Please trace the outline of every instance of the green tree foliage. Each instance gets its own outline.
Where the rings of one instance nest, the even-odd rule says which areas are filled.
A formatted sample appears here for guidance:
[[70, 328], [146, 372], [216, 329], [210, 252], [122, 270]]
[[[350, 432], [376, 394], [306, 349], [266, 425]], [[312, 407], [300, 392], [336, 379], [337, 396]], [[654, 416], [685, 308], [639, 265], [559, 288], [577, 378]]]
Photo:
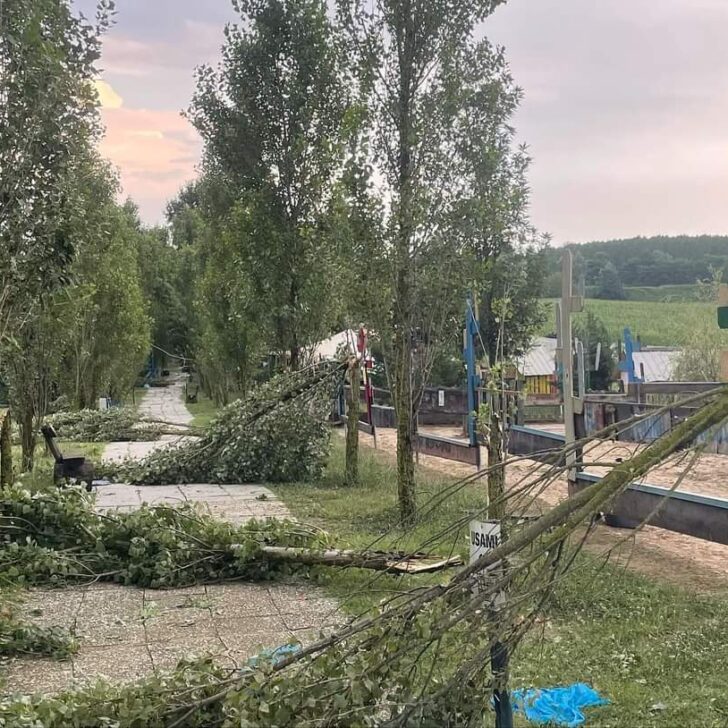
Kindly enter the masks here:
[[0, 258], [0, 366], [21, 431], [24, 468], [32, 467], [36, 428], [54, 396], [67, 394], [80, 405], [93, 401], [100, 393], [116, 395], [128, 388], [147, 343], [145, 306], [138, 283], [136, 230], [114, 201], [117, 186], [110, 172], [92, 150], [100, 131], [93, 80], [100, 51], [100, 35], [107, 26], [114, 7], [109, 0], [101, 0], [96, 27], [74, 14], [68, 0], [19, 0], [0, 6]]
[[[501, 52], [494, 50], [486, 40], [475, 40], [474, 32], [500, 3], [482, 0], [470, 3], [406, 0], [338, 0], [338, 18], [347, 38], [349, 55], [358, 63], [363, 125], [346, 194], [353, 199], [352, 237], [362, 237], [359, 271], [368, 271], [364, 311], [380, 337], [398, 423], [398, 481], [402, 519], [414, 517], [413, 431], [422, 390], [435, 360], [453, 350], [460, 331], [466, 291], [477, 284], [499, 299], [512, 291], [514, 301], [538, 291], [531, 264], [522, 259], [535, 236], [526, 219], [527, 189], [525, 184], [526, 154], [522, 151], [514, 152], [508, 120], [518, 101]], [[530, 281], [496, 289], [494, 280], [508, 271], [505, 254]], [[529, 302], [532, 314], [538, 306], [534, 295]], [[493, 261], [503, 255], [503, 266], [498, 269]], [[376, 224], [366, 223], [367, 215], [377, 217]]]
[[58, 355], [60, 363], [59, 380], [61, 393], [66, 394], [78, 408], [95, 407], [100, 395], [118, 399], [130, 390], [149, 350], [150, 338], [150, 323], [140, 281], [138, 244], [142, 234], [134, 207], [128, 204], [122, 207], [115, 203], [116, 181], [107, 168], [96, 163], [91, 165], [85, 178], [86, 187], [80, 190], [79, 213], [74, 223], [79, 231], [77, 249], [72, 268], [73, 283], [62, 290], [54, 299], [62, 342]]
[[138, 244], [142, 234], [133, 205], [119, 206], [115, 201], [117, 186], [114, 174], [93, 152], [87, 152], [84, 157], [75, 159], [76, 174], [67, 185], [68, 206], [62, 222], [74, 239], [74, 247], [66, 284], [54, 291], [38, 295], [34, 305], [27, 310], [24, 325], [0, 349], [1, 370], [10, 387], [11, 403], [21, 430], [24, 470], [32, 469], [36, 432], [52, 401], [62, 396], [68, 405], [81, 408], [95, 407], [100, 395], [119, 399], [130, 390], [148, 352], [150, 323], [140, 281]]
[[[588, 388], [592, 390], [599, 390], [603, 391], [608, 389], [609, 381], [613, 377], [616, 363], [613, 348], [613, 342], [610, 338], [609, 332], [603, 321], [592, 311], [587, 311], [585, 316], [575, 318], [573, 332], [575, 337], [583, 343], [588, 381]], [[599, 366], [595, 370], [594, 366], [599, 345], [600, 345]]]
[[620, 277], [616, 267], [610, 260], [601, 269], [599, 273], [598, 284], [595, 294], [596, 298], [612, 300], [624, 300], [625, 294]]
[[[624, 286], [635, 287], [649, 287], [671, 285], [688, 285], [710, 276], [710, 268], [725, 268], [728, 264], [728, 236], [658, 236], [648, 238], [640, 237], [629, 239], [585, 243], [571, 247], [583, 260], [584, 282], [590, 295], [599, 286], [601, 271], [608, 261], [614, 265]], [[560, 262], [559, 251], [553, 251], [548, 257], [549, 280], [556, 284]], [[557, 286], [550, 285], [547, 295], [558, 296]]]
[[718, 329], [714, 321], [696, 321], [684, 343], [683, 347], [676, 360], [673, 378], [677, 381], [699, 381], [716, 382], [721, 380], [721, 354], [723, 350], [728, 349], [728, 334], [724, 331]]
[[267, 350], [269, 319], [261, 301], [254, 295], [251, 281], [243, 261], [245, 255], [240, 249], [250, 241], [244, 231], [236, 227], [237, 223], [231, 211], [231, 199], [218, 177], [208, 174], [195, 184], [184, 189], [168, 207], [168, 212], [177, 271], [176, 287], [184, 306], [187, 330], [187, 352], [192, 356], [203, 388], [218, 404], [227, 405], [234, 396], [245, 393], [256, 370], [256, 362]]
[[28, 308], [40, 294], [66, 281], [74, 246], [73, 234], [64, 223], [70, 203], [68, 188], [75, 173], [75, 159], [86, 150], [99, 131], [92, 80], [100, 50], [99, 34], [107, 25], [112, 4], [104, 0], [100, 5], [98, 27], [94, 27], [73, 14], [69, 0], [14, 0], [0, 7], [0, 341], [25, 323]]
[[[210, 298], [209, 286], [225, 288], [233, 262], [241, 290], [225, 292], [228, 317], [244, 313], [233, 306], [249, 299], [248, 316], [253, 308], [261, 320], [270, 349], [286, 353], [292, 369], [301, 363], [302, 348], [328, 333], [337, 305], [337, 240], [332, 225], [332, 200], [342, 163], [342, 147], [347, 131], [347, 101], [339, 44], [327, 14], [326, 4], [320, 0], [244, 0], [235, 4], [241, 15], [241, 24], [228, 27], [221, 66], [216, 72], [207, 66], [199, 71], [197, 89], [189, 115], [204, 139], [206, 169], [228, 193], [214, 199], [211, 254], [229, 259], [221, 281], [207, 281], [208, 291], [201, 296]], [[177, 219], [177, 230], [188, 229], [190, 217]]]
[[333, 396], [343, 377], [342, 367], [333, 362], [274, 378], [224, 408], [197, 441], [155, 451], [142, 461], [132, 460], [119, 464], [109, 464], [108, 471], [115, 482], [160, 484], [207, 482], [223, 483], [274, 482], [301, 482], [322, 476], [328, 451], [330, 428], [327, 422]]
[[191, 350], [189, 323], [189, 312], [187, 302], [188, 276], [185, 270], [188, 256], [186, 250], [179, 251], [172, 246], [168, 229], [159, 227], [140, 231], [137, 243], [141, 286], [148, 305], [152, 326], [152, 343], [167, 352], [183, 355]]
[[[487, 40], [482, 40], [458, 60], [460, 112], [455, 118], [462, 185], [460, 198], [454, 207], [455, 233], [475, 263], [471, 285], [477, 295], [482, 338], [488, 359], [493, 364], [500, 355], [510, 358], [524, 351], [543, 318], [541, 302], [544, 260], [540, 253], [549, 240], [538, 234], [529, 221], [529, 191], [527, 176], [530, 159], [524, 146], [516, 148], [511, 119], [521, 99], [521, 91], [514, 84], [502, 49], [493, 47]], [[504, 310], [508, 312], [507, 327], [501, 319]]]
[[[676, 381], [703, 381], [716, 382], [721, 380], [721, 352], [728, 348], [728, 333], [718, 328], [714, 320], [694, 320], [680, 354], [677, 359], [673, 376]], [[724, 272], [723, 268], [715, 268], [711, 266], [707, 278], [697, 281], [696, 288], [699, 301], [716, 304], [720, 286], [723, 282]]]

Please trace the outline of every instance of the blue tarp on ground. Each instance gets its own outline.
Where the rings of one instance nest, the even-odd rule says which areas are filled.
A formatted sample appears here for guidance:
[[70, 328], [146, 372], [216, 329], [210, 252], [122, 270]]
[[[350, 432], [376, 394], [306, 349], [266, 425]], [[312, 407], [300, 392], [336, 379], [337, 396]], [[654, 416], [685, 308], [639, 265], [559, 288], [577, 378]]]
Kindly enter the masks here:
[[274, 665], [287, 657], [300, 651], [302, 646], [299, 644], [286, 644], [273, 649], [265, 649], [255, 656], [250, 658], [247, 663], [250, 667], [256, 667], [260, 661], [269, 661]]
[[566, 687], [519, 690], [513, 691], [512, 696], [514, 710], [522, 713], [531, 721], [535, 723], [556, 725], [568, 728], [576, 728], [584, 723], [585, 717], [582, 711], [583, 708], [608, 704], [608, 700], [600, 696], [598, 692], [584, 683], [576, 683]]

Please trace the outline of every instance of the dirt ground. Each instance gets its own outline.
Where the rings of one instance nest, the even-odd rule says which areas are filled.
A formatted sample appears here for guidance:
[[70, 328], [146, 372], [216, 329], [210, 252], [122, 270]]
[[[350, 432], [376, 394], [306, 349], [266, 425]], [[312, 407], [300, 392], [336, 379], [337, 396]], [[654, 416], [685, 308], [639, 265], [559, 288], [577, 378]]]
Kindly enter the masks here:
[[[610, 562], [620, 564], [644, 574], [702, 592], [728, 593], [728, 546], [706, 541], [648, 526], [639, 531], [623, 530], [600, 524], [590, 538], [588, 548], [592, 553], [605, 554], [611, 549]], [[712, 455], [701, 455], [680, 486], [680, 490], [720, 497], [728, 497], [728, 479], [724, 475], [728, 469], [728, 456]], [[618, 458], [627, 458], [640, 447], [629, 443], [601, 443], [587, 455], [590, 462], [614, 461]], [[475, 473], [475, 468], [469, 465], [431, 456], [419, 455], [419, 464], [454, 477], [463, 477]], [[671, 487], [686, 465], [685, 460], [677, 460], [649, 473], [645, 480], [651, 484]], [[543, 509], [551, 507], [567, 496], [566, 479], [559, 479], [542, 493], [533, 507]], [[377, 429], [377, 448], [391, 457], [396, 451], [396, 431], [392, 429]], [[508, 467], [506, 484], [511, 487], [528, 475], [537, 462], [523, 461]], [[462, 438], [462, 432], [458, 427], [426, 427], [421, 430], [446, 437]], [[362, 435], [361, 444], [373, 448], [372, 437]], [[589, 468], [590, 472], [598, 473], [605, 472], [607, 468]], [[486, 462], [487, 458], [483, 449], [481, 462]]]

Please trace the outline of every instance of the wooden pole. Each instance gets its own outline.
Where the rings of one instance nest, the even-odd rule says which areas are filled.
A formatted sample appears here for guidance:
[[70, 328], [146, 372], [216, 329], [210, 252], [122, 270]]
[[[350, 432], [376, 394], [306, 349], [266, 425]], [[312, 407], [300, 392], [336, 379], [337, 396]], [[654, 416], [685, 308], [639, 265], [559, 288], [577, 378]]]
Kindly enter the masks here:
[[347, 404], [346, 455], [345, 470], [345, 482], [347, 486], [357, 486], [359, 481], [358, 464], [359, 435], [358, 426], [360, 411], [360, 363], [357, 357], [351, 357], [348, 368], [350, 389]]
[[559, 354], [561, 363], [563, 388], [565, 437], [565, 445], [569, 450], [566, 457], [567, 475], [570, 493], [575, 489], [577, 471], [577, 455], [572, 446], [576, 440], [574, 416], [575, 412], [574, 383], [574, 368], [572, 342], [572, 313], [583, 310], [583, 299], [573, 295], [573, 262], [571, 250], [566, 249], [562, 257], [562, 294], [560, 306], [559, 337]]

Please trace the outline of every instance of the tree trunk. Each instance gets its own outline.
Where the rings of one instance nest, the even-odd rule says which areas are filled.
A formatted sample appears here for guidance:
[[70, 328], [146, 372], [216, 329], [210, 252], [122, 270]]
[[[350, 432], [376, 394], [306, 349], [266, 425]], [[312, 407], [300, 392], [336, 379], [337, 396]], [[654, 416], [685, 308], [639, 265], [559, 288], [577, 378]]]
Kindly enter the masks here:
[[346, 459], [345, 470], [345, 482], [347, 486], [356, 486], [359, 482], [358, 462], [359, 436], [358, 424], [360, 412], [360, 364], [358, 360], [354, 359], [349, 367], [350, 394], [347, 403]]
[[292, 562], [297, 564], [354, 567], [380, 571], [388, 571], [402, 573], [427, 573], [462, 565], [462, 560], [459, 556], [453, 557], [416, 554], [405, 555], [400, 553], [372, 552], [362, 552], [347, 550], [334, 550], [318, 551], [296, 547], [261, 546], [261, 552], [271, 560]]
[[413, 436], [412, 357], [412, 337], [414, 326], [414, 287], [415, 273], [411, 247], [415, 223], [413, 146], [415, 142], [413, 130], [412, 107], [415, 91], [413, 84], [414, 70], [413, 50], [414, 36], [411, 3], [406, 1], [400, 5], [396, 25], [396, 41], [398, 48], [399, 76], [397, 134], [398, 138], [397, 223], [395, 246], [395, 287], [393, 304], [394, 344], [393, 358], [395, 363], [393, 401], [397, 422], [397, 448], [398, 492], [401, 520], [406, 523], [414, 520], [416, 513]]
[[400, 344], [404, 350], [404, 358], [406, 363], [398, 362], [395, 377], [395, 388], [392, 394], [397, 421], [397, 454], [398, 496], [400, 512], [400, 518], [403, 523], [411, 523], [416, 517], [413, 422], [411, 382], [411, 358], [408, 344]]
[[0, 488], [4, 488], [9, 487], [13, 481], [12, 439], [11, 434], [12, 427], [11, 411], [7, 409], [0, 428]]
[[[491, 399], [489, 431], [487, 441], [488, 463], [488, 519], [500, 521], [501, 535], [501, 543], [507, 539], [506, 525], [505, 480], [504, 451], [503, 424], [501, 416], [501, 397], [492, 393]], [[508, 646], [496, 638], [491, 645], [491, 669], [494, 684], [493, 693], [493, 701], [496, 718], [495, 724], [496, 728], [512, 728], [513, 722], [512, 708], [508, 689], [510, 656]], [[492, 608], [491, 617], [494, 625], [499, 625], [501, 621], [497, 608]], [[505, 633], [505, 624], [494, 628], [494, 636]], [[508, 569], [505, 559], [501, 568]]]
[[36, 441], [34, 427], [34, 413], [30, 407], [22, 414], [21, 427], [22, 466], [23, 472], [29, 472], [33, 470], [34, 460], [34, 454]]
[[487, 478], [488, 482], [488, 518], [494, 520], [504, 519], [505, 511], [505, 503], [503, 499], [505, 491], [505, 470], [504, 466], [498, 467], [504, 462], [503, 443], [503, 434], [500, 414], [497, 410], [498, 405], [497, 398], [493, 395], [488, 436], [486, 441], [487, 445], [488, 465], [489, 470]]

